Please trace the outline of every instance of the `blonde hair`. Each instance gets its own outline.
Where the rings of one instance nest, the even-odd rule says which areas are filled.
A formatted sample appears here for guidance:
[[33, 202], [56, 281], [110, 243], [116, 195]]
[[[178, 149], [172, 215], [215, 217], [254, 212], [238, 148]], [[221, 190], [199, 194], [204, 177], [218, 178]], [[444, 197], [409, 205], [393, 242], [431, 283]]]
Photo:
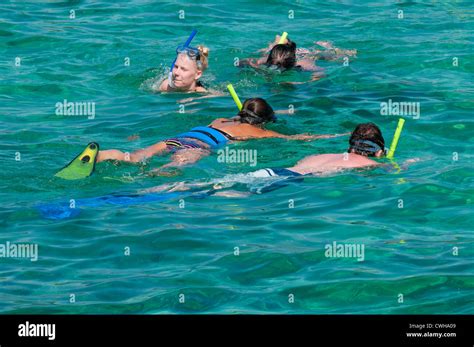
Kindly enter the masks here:
[[200, 45], [197, 47], [200, 53], [200, 64], [197, 64], [199, 70], [201, 71], [205, 71], [208, 67], [208, 62], [209, 48], [205, 46], [201, 45]]

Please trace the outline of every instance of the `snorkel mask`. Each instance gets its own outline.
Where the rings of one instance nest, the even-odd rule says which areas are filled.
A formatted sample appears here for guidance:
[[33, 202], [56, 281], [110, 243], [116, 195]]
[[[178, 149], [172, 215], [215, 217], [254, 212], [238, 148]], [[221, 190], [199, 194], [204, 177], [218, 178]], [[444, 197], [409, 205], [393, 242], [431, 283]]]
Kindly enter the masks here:
[[[254, 112], [247, 109], [243, 109], [239, 112], [239, 116], [241, 114], [245, 114], [245, 118], [249, 118], [257, 120], [257, 124], [261, 123], [264, 123], [264, 121], [262, 122], [263, 118], [259, 116], [255, 113]], [[271, 118], [267, 121], [270, 122], [276, 122], [277, 120], [277, 118], [273, 112], [271, 116]]]
[[387, 148], [383, 148], [378, 144], [372, 141], [368, 140], [355, 140], [350, 143], [350, 148], [363, 153], [367, 153], [368, 156], [375, 156], [375, 155], [378, 151], [382, 150], [385, 156], [387, 153]]
[[176, 49], [177, 56], [179, 54], [185, 53], [191, 58], [196, 60], [200, 60], [200, 52], [198, 48], [196, 48], [189, 46], [179, 45]]
[[182, 54], [186, 54], [190, 59], [195, 60], [198, 67], [200, 69], [202, 68], [202, 64], [200, 58], [201, 58], [201, 54], [198, 48], [193, 47], [189, 46], [179, 45], [176, 50], [177, 55]]

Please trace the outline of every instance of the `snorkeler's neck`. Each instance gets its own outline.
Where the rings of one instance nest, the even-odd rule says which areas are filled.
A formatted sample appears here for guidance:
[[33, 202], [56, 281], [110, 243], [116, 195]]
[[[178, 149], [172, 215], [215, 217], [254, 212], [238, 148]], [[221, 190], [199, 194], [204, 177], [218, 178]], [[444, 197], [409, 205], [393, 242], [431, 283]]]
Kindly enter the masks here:
[[188, 87], [188, 91], [195, 91], [197, 88], [197, 82], [195, 79], [192, 84]]
[[169, 88], [175, 91], [188, 92], [192, 92], [196, 91], [198, 86], [196, 81], [193, 81], [191, 85], [183, 87], [177, 87], [172, 84], [169, 84]]
[[182, 92], [188, 92], [193, 91], [195, 90], [195, 86], [192, 85], [184, 87], [178, 87], [174, 85], [169, 84], [169, 89], [173, 90], [171, 91]]

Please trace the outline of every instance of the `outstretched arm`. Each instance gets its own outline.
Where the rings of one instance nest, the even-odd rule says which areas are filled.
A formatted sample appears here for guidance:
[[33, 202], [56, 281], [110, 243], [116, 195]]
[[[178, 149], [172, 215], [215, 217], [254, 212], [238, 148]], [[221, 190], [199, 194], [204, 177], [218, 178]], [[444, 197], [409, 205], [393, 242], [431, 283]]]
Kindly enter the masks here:
[[311, 57], [316, 60], [328, 60], [330, 61], [337, 60], [343, 57], [355, 57], [357, 54], [357, 50], [351, 50], [341, 49], [334, 46], [332, 42], [326, 41], [317, 41], [313, 43], [325, 48], [325, 50], [315, 50], [310, 53]]
[[411, 159], [405, 160], [405, 161], [399, 164], [394, 160], [390, 158], [389, 162], [381, 163], [379, 163], [379, 166], [386, 170], [388, 172], [393, 172], [398, 173], [403, 170], [407, 170], [409, 166], [420, 161], [427, 160], [427, 159], [413, 158]]
[[179, 100], [178, 102], [181, 103], [186, 103], [194, 101], [203, 99], [212, 98], [216, 97], [225, 96], [225, 94], [219, 91], [210, 91], [210, 94], [204, 96], [198, 97], [193, 97]]
[[140, 191], [140, 193], [167, 193], [187, 191], [194, 189], [198, 189], [206, 187], [210, 188], [209, 195], [222, 196], [220, 197], [239, 198], [248, 197], [252, 193], [232, 190], [223, 190], [228, 186], [222, 186], [217, 183], [209, 182], [194, 182], [196, 183], [188, 182], [177, 182], [172, 184], [165, 184], [153, 187]]
[[419, 158], [410, 158], [412, 159], [405, 160], [401, 165], [401, 169], [403, 170], [407, 170], [409, 166], [415, 163], [429, 159], [427, 158], [423, 159]]
[[315, 65], [315, 61], [311, 59], [302, 59], [297, 61], [297, 65], [302, 69], [305, 71], [320, 71], [324, 69], [318, 67]]
[[301, 140], [308, 141], [317, 139], [337, 137], [342, 136], [348, 135], [351, 133], [337, 134], [317, 135], [305, 134], [287, 135], [276, 132], [271, 130], [259, 129], [257, 130], [253, 129], [252, 133], [248, 135], [244, 136], [240, 136], [234, 137], [238, 140], [245, 140], [253, 138], [281, 138], [289, 140]]
[[260, 64], [261, 65], [265, 63], [267, 58], [265, 57], [261, 57], [263, 58], [251, 58], [241, 59], [239, 62], [239, 67], [245, 67], [249, 66], [254, 68], [258, 68]]
[[208, 182], [200, 182], [194, 183], [188, 182], [190, 183], [184, 182], [177, 182], [173, 183], [169, 183], [145, 189], [139, 192], [142, 193], [154, 193], [165, 192], [170, 193], [168, 192], [186, 191], [195, 188], [199, 188], [212, 185]]
[[292, 82], [281, 82], [281, 84], [294, 85], [305, 84], [311, 82], [317, 81], [325, 76], [324, 72], [322, 70], [318, 70], [318, 72], [314, 72], [311, 76], [311, 79], [307, 80], [308, 81]]
[[350, 135], [349, 134], [351, 133], [344, 133], [342, 134], [328, 134], [320, 135], [302, 134], [290, 135], [286, 135], [278, 134], [282, 136], [276, 136], [279, 137], [284, 138], [290, 140], [301, 140], [308, 141], [318, 139], [324, 139]]

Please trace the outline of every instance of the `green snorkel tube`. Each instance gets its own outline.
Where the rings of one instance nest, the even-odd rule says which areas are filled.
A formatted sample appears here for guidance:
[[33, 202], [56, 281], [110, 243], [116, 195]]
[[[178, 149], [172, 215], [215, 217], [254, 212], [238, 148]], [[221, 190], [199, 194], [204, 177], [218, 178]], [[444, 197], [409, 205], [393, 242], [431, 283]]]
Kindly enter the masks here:
[[[242, 111], [243, 105], [233, 87], [232, 84], [228, 84], [227, 87], [233, 99], [239, 110], [240, 111]], [[275, 123], [277, 119], [273, 113], [273, 120]]]
[[287, 32], [283, 32], [278, 43], [279, 44], [284, 44], [284, 43], [287, 38], [288, 34]]
[[388, 159], [393, 159], [395, 151], [397, 147], [398, 143], [405, 121], [404, 119], [400, 118], [393, 138], [387, 156]]
[[227, 87], [231, 95], [239, 110], [240, 111], [241, 111], [243, 106], [238, 96], [235, 91], [235, 90], [232, 85], [233, 84], [228, 84]]
[[[177, 59], [177, 56], [173, 61], [171, 65], [169, 74], [168, 79], [168, 84], [173, 88], [175, 87], [173, 82], [172, 79], [172, 72]], [[188, 38], [184, 44], [183, 47], [189, 47], [190, 44], [193, 39], [197, 33], [197, 31], [198, 30], [194, 29], [193, 30]]]
[[401, 168], [399, 166], [393, 159], [395, 151], [397, 147], [398, 143], [403, 127], [405, 120], [401, 118], [399, 118], [398, 124], [393, 137], [387, 156], [387, 157], [397, 170], [398, 170], [397, 173], [400, 172]]

